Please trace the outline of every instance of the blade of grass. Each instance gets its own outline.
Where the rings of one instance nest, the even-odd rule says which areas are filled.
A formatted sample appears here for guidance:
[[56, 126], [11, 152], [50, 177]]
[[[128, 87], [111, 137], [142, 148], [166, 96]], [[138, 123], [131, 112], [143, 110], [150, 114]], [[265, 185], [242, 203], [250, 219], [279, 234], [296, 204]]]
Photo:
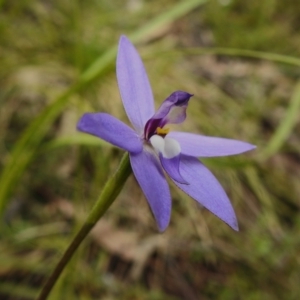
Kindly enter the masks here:
[[[147, 39], [147, 36], [156, 31], [167, 24], [174, 22], [177, 19], [183, 16], [194, 9], [198, 6], [207, 2], [209, 0], [192, 0], [188, 1], [183, 1], [174, 6], [170, 9], [153, 20], [148, 23], [139, 30], [129, 35], [130, 40], [133, 42], [138, 42]], [[82, 79], [87, 82], [91, 80], [96, 77], [99, 69], [103, 68], [103, 60], [101, 57], [95, 61], [93, 65], [82, 75]], [[114, 47], [112, 53], [105, 53], [105, 60], [113, 59], [117, 50], [117, 47]]]
[[51, 141], [44, 146], [42, 147], [41, 151], [50, 151], [57, 148], [68, 146], [79, 145], [90, 146], [103, 147], [107, 147], [111, 148], [113, 146], [108, 143], [96, 137], [88, 135], [81, 133], [79, 133], [72, 136], [59, 137]]
[[[6, 203], [13, 188], [34, 156], [39, 144], [43, 138], [49, 127], [56, 117], [61, 113], [68, 103], [68, 100], [70, 96], [89, 84], [95, 79], [105, 72], [107, 68], [111, 66], [116, 55], [117, 47], [113, 46], [97, 59], [94, 62], [80, 77], [77, 82], [47, 107], [26, 129], [14, 147], [10, 156], [0, 176], [0, 213], [3, 213]], [[132, 40], [136, 42], [148, 36], [159, 27], [170, 23], [181, 17], [198, 6], [205, 3], [208, 0], [192, 0], [188, 1], [182, 1], [177, 4], [151, 21], [131, 35]]]
[[258, 174], [257, 170], [253, 167], [249, 167], [244, 170], [248, 182], [256, 196], [259, 200], [263, 207], [262, 214], [261, 214], [266, 224], [270, 231], [275, 237], [282, 236], [283, 232], [278, 219], [274, 206], [272, 197], [261, 181]]
[[161, 51], [154, 54], [156, 56], [164, 56], [169, 57], [172, 55], [221, 55], [241, 57], [245, 57], [259, 59], [272, 61], [291, 65], [300, 67], [300, 59], [296, 57], [267, 52], [264, 52], [244, 49], [226, 48], [213, 47], [211, 48], [187, 48], [168, 51], [161, 52]]
[[268, 142], [266, 146], [262, 151], [260, 157], [262, 160], [266, 160], [271, 156], [278, 152], [291, 133], [294, 127], [299, 120], [300, 102], [300, 81], [296, 86], [289, 105], [287, 109], [286, 113], [284, 117], [271, 138]]

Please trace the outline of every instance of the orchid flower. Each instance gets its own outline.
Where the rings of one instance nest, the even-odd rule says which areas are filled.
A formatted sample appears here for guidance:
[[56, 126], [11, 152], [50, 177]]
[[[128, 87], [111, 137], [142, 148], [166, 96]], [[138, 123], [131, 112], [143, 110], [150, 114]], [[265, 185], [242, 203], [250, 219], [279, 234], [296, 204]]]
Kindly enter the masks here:
[[180, 124], [186, 119], [186, 110], [190, 99], [193, 95], [183, 91], [175, 91], [162, 103], [159, 109], [155, 112], [152, 90], [142, 61], [136, 49], [124, 35], [120, 37], [116, 66], [117, 78], [119, 88], [124, 107], [128, 117], [134, 129], [107, 113], [85, 113], [79, 121], [77, 126], [78, 130], [94, 135], [108, 142], [129, 152], [131, 166], [135, 177], [143, 191], [158, 225], [159, 231], [164, 231], [170, 222], [171, 208], [171, 196], [165, 173], [169, 176], [174, 183], [183, 191], [234, 229], [238, 230], [237, 220], [231, 204], [225, 192], [213, 174], [199, 161], [197, 157], [204, 157], [225, 156], [237, 154], [254, 149], [253, 145], [241, 141], [216, 137], [210, 137], [191, 133], [171, 131], [165, 126], [169, 124]]

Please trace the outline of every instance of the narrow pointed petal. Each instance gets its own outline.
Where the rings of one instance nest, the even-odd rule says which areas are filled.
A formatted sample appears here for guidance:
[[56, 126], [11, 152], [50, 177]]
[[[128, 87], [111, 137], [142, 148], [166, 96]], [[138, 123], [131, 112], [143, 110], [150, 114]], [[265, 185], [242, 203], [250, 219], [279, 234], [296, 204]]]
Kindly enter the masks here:
[[116, 69], [119, 88], [124, 107], [129, 119], [134, 127], [139, 133], [143, 133], [144, 126], [154, 113], [154, 104], [152, 90], [142, 61], [137, 51], [130, 41], [125, 36], [121, 36], [119, 44]]
[[179, 142], [181, 149], [181, 153], [186, 155], [198, 157], [209, 157], [226, 156], [239, 154], [248, 151], [252, 150], [257, 147], [253, 145], [242, 141], [217, 137], [212, 137], [182, 132], [171, 132], [166, 136], [175, 139]]
[[121, 121], [110, 115], [105, 113], [87, 113], [82, 116], [77, 125], [78, 130], [98, 137], [114, 145], [132, 153], [137, 153], [141, 152], [143, 148], [141, 139], [140, 138], [135, 131]]
[[130, 155], [130, 159], [133, 172], [138, 182], [142, 189], [147, 200], [158, 225], [159, 231], [164, 231], [167, 227], [169, 223], [170, 219], [171, 211], [171, 200], [170, 191], [166, 179], [164, 175], [157, 159], [152, 153], [145, 151], [138, 154], [134, 154]]
[[164, 158], [162, 154], [160, 154], [159, 157], [162, 165], [167, 174], [175, 181], [179, 183], [186, 184], [188, 184], [188, 182], [184, 179], [180, 173], [179, 165], [180, 163], [180, 155], [178, 155], [172, 158]]
[[156, 131], [157, 127], [163, 128], [167, 124], [177, 124], [181, 123], [185, 120], [186, 116], [186, 110], [190, 99], [193, 95], [183, 91], [176, 91], [169, 96], [161, 105], [157, 112], [149, 119], [145, 127], [145, 135], [146, 139], [150, 138]]
[[227, 196], [224, 190], [212, 173], [196, 158], [182, 155], [181, 160], [180, 167], [180, 171], [182, 175], [189, 183], [189, 185], [181, 184], [175, 181], [174, 182], [177, 186], [194, 199], [226, 223], [235, 230], [238, 231], [238, 226], [236, 217], [230, 201]]

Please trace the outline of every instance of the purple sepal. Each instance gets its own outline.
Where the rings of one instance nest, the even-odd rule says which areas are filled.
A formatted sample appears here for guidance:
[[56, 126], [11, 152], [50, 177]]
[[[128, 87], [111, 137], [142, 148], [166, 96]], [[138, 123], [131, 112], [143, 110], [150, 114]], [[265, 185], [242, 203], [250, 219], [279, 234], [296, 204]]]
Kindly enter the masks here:
[[104, 113], [85, 113], [81, 118], [77, 124], [77, 130], [94, 135], [114, 145], [132, 153], [140, 153], [143, 149], [142, 142], [140, 138], [135, 131], [125, 124], [111, 115]]
[[119, 44], [116, 67], [118, 85], [125, 110], [130, 121], [139, 134], [143, 133], [144, 126], [149, 119], [155, 112], [152, 90], [142, 61], [137, 51], [127, 37], [121, 36]]
[[181, 153], [186, 155], [198, 157], [213, 157], [234, 155], [238, 154], [255, 149], [257, 147], [244, 141], [235, 140], [217, 137], [212, 137], [183, 132], [171, 132], [166, 136], [176, 140], [179, 142], [181, 149]]
[[164, 169], [169, 176], [178, 183], [187, 184], [189, 183], [181, 176], [179, 167], [180, 163], [180, 159], [181, 155], [180, 154], [172, 158], [164, 158], [162, 154], [160, 152], [159, 156], [161, 163]]
[[194, 199], [226, 223], [235, 230], [238, 231], [238, 226], [236, 216], [231, 204], [224, 190], [212, 173], [197, 159], [193, 157], [182, 155], [180, 165], [180, 171], [182, 175], [189, 183], [189, 185], [182, 184], [175, 181], [174, 182], [177, 186]]
[[158, 110], [146, 124], [145, 129], [145, 138], [148, 140], [156, 131], [157, 127], [163, 128], [167, 124], [177, 124], [181, 123], [185, 120], [186, 116], [186, 111], [188, 103], [190, 99], [193, 95], [183, 91], [176, 91], [171, 94], [162, 104]]
[[155, 218], [160, 231], [164, 231], [167, 227], [169, 223], [170, 219], [171, 211], [171, 197], [169, 187], [158, 160], [152, 153], [146, 150], [138, 154], [130, 154], [130, 159], [133, 172], [137, 181], [142, 189], [150, 207]]

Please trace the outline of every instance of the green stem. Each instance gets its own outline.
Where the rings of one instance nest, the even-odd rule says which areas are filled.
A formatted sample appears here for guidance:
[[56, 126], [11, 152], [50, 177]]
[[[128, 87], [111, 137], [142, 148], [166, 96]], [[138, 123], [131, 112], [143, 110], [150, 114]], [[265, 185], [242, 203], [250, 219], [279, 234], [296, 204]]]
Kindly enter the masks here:
[[79, 231], [75, 236], [58, 263], [50, 276], [43, 287], [41, 292], [37, 299], [38, 300], [45, 300], [48, 296], [59, 277], [81, 243], [91, 230], [97, 222], [107, 210], [116, 198], [120, 192], [127, 179], [131, 173], [131, 169], [128, 152], [126, 153], [122, 159], [120, 164], [117, 170], [113, 176], [108, 180], [103, 190], [94, 206], [91, 211], [85, 222]]

